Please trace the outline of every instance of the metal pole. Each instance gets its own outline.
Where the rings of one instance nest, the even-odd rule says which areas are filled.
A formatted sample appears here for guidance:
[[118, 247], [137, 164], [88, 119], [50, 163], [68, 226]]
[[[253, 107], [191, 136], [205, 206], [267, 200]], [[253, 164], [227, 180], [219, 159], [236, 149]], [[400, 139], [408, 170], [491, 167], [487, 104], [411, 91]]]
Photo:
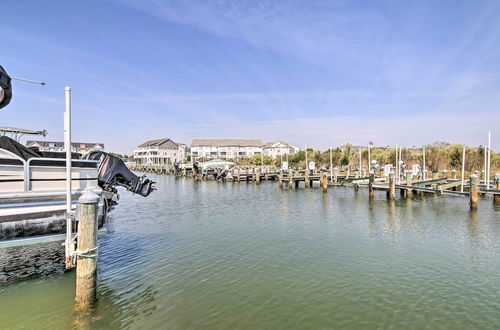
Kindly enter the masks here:
[[371, 173], [371, 160], [370, 145], [368, 145], [368, 173]]
[[331, 179], [333, 182], [333, 166], [332, 151], [331, 146], [329, 151], [330, 161], [330, 169]]
[[461, 180], [461, 192], [463, 192], [464, 184], [464, 180], [465, 158], [465, 153], [466, 149], [464, 146], [463, 150], [462, 163]]
[[488, 172], [487, 159], [487, 146], [485, 145], [483, 149], [484, 149], [484, 172], [483, 179], [485, 184], [486, 184], [486, 180]]
[[398, 175], [399, 162], [398, 159], [398, 145], [396, 145], [395, 150], [395, 160], [396, 164], [395, 169], [395, 174], [397, 178]]
[[361, 178], [362, 164], [362, 146], [360, 146], [359, 149], [359, 172]]
[[71, 87], [65, 87], [66, 106], [66, 110], [64, 114], [64, 142], [66, 153], [66, 234], [65, 249], [66, 267], [68, 268], [73, 266], [71, 258], [73, 253], [72, 238], [72, 202], [71, 161]]
[[398, 171], [398, 181], [397, 181], [399, 185], [401, 182], [401, 173], [402, 157], [402, 149], [403, 148], [399, 147], [399, 159], [398, 166], [399, 164]]
[[17, 77], [13, 77], [11, 76], [10, 78], [15, 80], [27, 82], [32, 83], [43, 85], [45, 85], [45, 82], [41, 82], [27, 79]]
[[489, 189], [490, 182], [490, 178], [491, 172], [490, 174], [491, 168], [491, 132], [488, 132], [488, 151], [487, 168], [486, 187], [486, 189]]
[[305, 146], [305, 169], [307, 173], [308, 170], [308, 166], [307, 151], [307, 146]]
[[426, 161], [425, 156], [426, 154], [425, 149], [425, 145], [423, 148], [423, 170], [422, 177], [423, 175], [423, 180], [426, 180]]

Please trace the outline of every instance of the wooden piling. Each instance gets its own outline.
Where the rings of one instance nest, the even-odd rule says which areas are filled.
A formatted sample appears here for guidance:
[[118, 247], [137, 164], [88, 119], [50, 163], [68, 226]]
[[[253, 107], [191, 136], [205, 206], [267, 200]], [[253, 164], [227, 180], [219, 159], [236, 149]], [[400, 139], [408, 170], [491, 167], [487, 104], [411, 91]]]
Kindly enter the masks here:
[[[500, 175], [498, 172], [494, 177], [494, 185], [496, 190], [500, 190]], [[500, 204], [500, 194], [494, 194], [493, 199], [493, 203], [496, 204]]]
[[[409, 173], [406, 173], [406, 185], [408, 186], [412, 186], [413, 174], [411, 172], [407, 172]], [[411, 189], [406, 189], [406, 191], [405, 193], [407, 198], [412, 198], [413, 196], [413, 190]]]
[[370, 173], [369, 180], [369, 199], [373, 199], [374, 197], [374, 189], [373, 184], [374, 186], [375, 177], [374, 173]]
[[98, 255], [97, 246], [97, 221], [99, 196], [88, 187], [79, 199], [79, 210], [78, 241], [77, 250], [75, 253], [77, 258], [76, 277], [76, 292], [75, 301], [78, 308], [84, 308], [89, 307], [96, 301], [97, 267], [97, 259]]
[[470, 204], [470, 209], [473, 210], [477, 210], [478, 206], [478, 179], [477, 175], [474, 174], [470, 176], [469, 188]]
[[293, 179], [293, 170], [289, 169], [288, 172], [288, 189], [292, 189], [293, 187], [294, 180]]
[[326, 173], [322, 172], [321, 175], [321, 177], [320, 184], [323, 192], [326, 193], [328, 189], [328, 181]]
[[306, 165], [305, 176], [304, 178], [305, 188], [309, 188], [310, 186], [309, 174], [309, 170], [307, 166], [307, 163]]
[[259, 169], [255, 169], [255, 182], [258, 186], [260, 184], [261, 178], [261, 170]]
[[387, 192], [387, 198], [390, 200], [394, 200], [395, 198], [395, 176], [393, 172], [391, 172], [389, 176], [389, 189]]

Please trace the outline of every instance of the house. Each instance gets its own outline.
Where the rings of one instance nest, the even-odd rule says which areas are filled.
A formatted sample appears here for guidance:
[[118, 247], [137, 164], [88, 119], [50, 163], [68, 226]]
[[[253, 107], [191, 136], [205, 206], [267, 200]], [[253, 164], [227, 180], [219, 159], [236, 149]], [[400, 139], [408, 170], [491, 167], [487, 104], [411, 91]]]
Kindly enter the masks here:
[[168, 138], [161, 138], [163, 139], [149, 140], [139, 145], [134, 151], [133, 159], [138, 164], [148, 165], [161, 164], [171, 164], [176, 161], [181, 162], [186, 159], [188, 151], [186, 145], [177, 143]]
[[275, 159], [281, 156], [289, 155], [293, 155], [297, 153], [300, 149], [297, 147], [281, 141], [276, 141], [278, 142], [273, 142], [263, 145], [262, 149], [263, 155], [269, 156], [273, 159]]
[[[29, 147], [38, 148], [39, 151], [62, 152], [66, 151], [64, 147], [64, 142], [42, 141], [27, 141], [26, 145]], [[100, 143], [91, 143], [71, 142], [71, 151], [85, 155], [92, 151], [104, 151], [104, 144]]]
[[253, 156], [262, 154], [262, 144], [261, 140], [255, 139], [196, 139], [192, 141], [191, 148], [191, 153], [192, 157], [214, 158], [229, 159]]

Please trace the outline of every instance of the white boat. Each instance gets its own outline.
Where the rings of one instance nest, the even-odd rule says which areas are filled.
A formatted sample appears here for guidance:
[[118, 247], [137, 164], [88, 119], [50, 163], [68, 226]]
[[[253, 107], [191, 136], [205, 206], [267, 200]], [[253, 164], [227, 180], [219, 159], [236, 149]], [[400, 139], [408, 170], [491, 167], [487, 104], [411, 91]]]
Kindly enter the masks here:
[[220, 170], [226, 169], [230, 169], [236, 165], [235, 163], [218, 159], [200, 163], [197, 165], [203, 170], [213, 170], [222, 169]]

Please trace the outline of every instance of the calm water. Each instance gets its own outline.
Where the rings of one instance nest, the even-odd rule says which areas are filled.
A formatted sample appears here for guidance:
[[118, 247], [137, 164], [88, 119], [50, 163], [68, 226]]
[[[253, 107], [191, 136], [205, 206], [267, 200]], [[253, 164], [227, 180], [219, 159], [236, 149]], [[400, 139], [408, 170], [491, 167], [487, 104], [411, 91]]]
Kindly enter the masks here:
[[[188, 179], [158, 176], [158, 190], [147, 199], [123, 193], [121, 203], [112, 213], [108, 234], [100, 237], [99, 302], [91, 328], [237, 329], [500, 329], [500, 209], [492, 206], [491, 200], [481, 200], [479, 212], [470, 215], [466, 199], [454, 197], [426, 197], [388, 203], [382, 193], [372, 202], [368, 202], [366, 189], [356, 193], [350, 188], [337, 188], [324, 195], [317, 189], [279, 192], [276, 183], [250, 184], [219, 184], [215, 182], [194, 183]], [[28, 328], [65, 329], [73, 325], [74, 272], [9, 285], [0, 289], [0, 327], [5, 329]]]

